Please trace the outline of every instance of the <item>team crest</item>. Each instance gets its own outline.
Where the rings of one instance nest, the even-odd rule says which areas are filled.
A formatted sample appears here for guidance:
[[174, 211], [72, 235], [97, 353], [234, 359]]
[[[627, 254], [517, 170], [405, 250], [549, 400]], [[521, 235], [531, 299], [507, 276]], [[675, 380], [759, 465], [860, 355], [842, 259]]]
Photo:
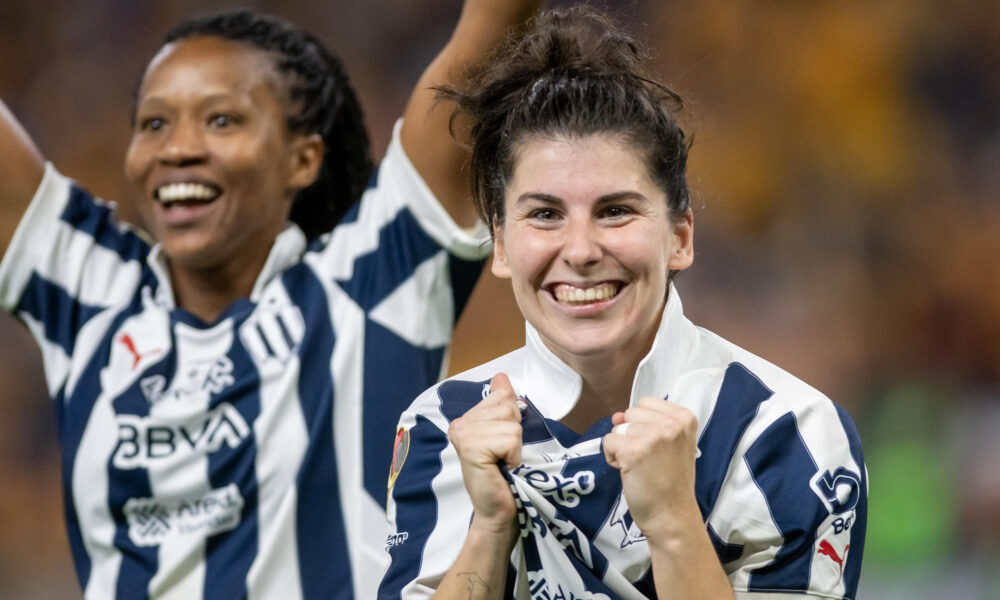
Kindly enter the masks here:
[[387, 500], [391, 493], [395, 482], [400, 472], [407, 457], [410, 443], [409, 430], [401, 427], [397, 431], [395, 437], [387, 491]]

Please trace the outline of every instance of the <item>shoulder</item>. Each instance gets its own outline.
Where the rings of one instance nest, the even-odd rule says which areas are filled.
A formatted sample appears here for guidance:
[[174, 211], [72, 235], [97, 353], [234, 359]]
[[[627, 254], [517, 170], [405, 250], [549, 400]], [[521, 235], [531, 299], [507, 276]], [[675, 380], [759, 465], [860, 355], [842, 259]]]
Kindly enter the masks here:
[[520, 370], [520, 362], [521, 349], [519, 349], [450, 377], [429, 388], [414, 400], [401, 419], [401, 427], [415, 423], [419, 417], [432, 421], [442, 430], [447, 430], [448, 424], [463, 415], [487, 395], [492, 377], [501, 372], [510, 374]]

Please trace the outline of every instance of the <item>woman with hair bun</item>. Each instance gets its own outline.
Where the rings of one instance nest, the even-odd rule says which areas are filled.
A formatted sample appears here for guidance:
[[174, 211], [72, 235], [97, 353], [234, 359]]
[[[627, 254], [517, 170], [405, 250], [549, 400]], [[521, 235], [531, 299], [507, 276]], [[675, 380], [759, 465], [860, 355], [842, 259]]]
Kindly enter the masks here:
[[640, 45], [589, 8], [545, 13], [525, 36], [514, 40], [471, 83], [440, 89], [472, 127], [471, 177], [477, 209], [491, 225], [495, 248], [492, 271], [510, 282], [527, 327], [525, 347], [438, 384], [417, 398], [400, 420], [392, 471], [390, 565], [379, 590], [381, 598], [522, 598], [542, 599], [645, 598], [854, 598], [866, 531], [867, 479], [858, 436], [850, 417], [826, 397], [786, 372], [686, 320], [673, 278], [693, 262], [693, 221], [685, 175], [688, 146], [674, 114], [681, 100], [646, 71]]

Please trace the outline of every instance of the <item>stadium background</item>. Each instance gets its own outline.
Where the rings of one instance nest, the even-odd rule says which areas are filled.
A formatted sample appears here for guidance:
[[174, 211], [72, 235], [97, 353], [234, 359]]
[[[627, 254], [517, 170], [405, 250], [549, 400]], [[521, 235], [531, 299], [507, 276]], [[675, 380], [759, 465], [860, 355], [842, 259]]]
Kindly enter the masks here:
[[[1000, 268], [1000, 3], [970, 0], [873, 0], [866, 2], [796, 2], [785, 0], [605, 1], [654, 48], [660, 70], [688, 102], [683, 118], [694, 139], [690, 178], [697, 205], [695, 266], [677, 280], [692, 319], [800, 376], [847, 408], [859, 424], [871, 479], [869, 531], [860, 597], [880, 599], [1000, 598]], [[133, 217], [121, 171], [133, 85], [168, 27], [191, 12], [227, 6], [218, 1], [13, 0], [0, 3], [0, 93], [52, 162], [104, 198], [120, 200], [123, 217]], [[46, 397], [36, 349], [22, 328], [5, 316], [0, 331], [0, 597], [30, 600], [79, 597], [64, 532], [53, 409]], [[377, 153], [385, 147], [391, 126], [419, 72], [445, 40], [457, 16], [460, 0], [298, 0], [281, 2], [247, 1], [241, 4], [278, 13], [318, 33], [343, 57], [358, 89]], [[460, 370], [521, 344], [523, 329], [507, 285], [486, 275], [457, 333], [451, 370]]]

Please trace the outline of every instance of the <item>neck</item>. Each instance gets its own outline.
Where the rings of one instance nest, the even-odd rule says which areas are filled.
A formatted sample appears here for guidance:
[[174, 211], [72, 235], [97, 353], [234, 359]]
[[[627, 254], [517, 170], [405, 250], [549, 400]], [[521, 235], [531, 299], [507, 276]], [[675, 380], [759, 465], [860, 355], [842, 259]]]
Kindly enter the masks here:
[[222, 265], [208, 268], [192, 268], [180, 265], [168, 258], [168, 266], [176, 305], [206, 323], [212, 323], [230, 306], [237, 300], [249, 297], [268, 257], [270, 246], [264, 246], [262, 253], [244, 257], [244, 260], [232, 261]]
[[642, 353], [637, 355], [592, 358], [575, 361], [570, 366], [582, 376], [582, 386], [580, 398], [572, 410], [561, 422], [575, 431], [582, 433], [598, 420], [628, 408], [635, 374], [640, 362], [648, 350], [648, 345]]

